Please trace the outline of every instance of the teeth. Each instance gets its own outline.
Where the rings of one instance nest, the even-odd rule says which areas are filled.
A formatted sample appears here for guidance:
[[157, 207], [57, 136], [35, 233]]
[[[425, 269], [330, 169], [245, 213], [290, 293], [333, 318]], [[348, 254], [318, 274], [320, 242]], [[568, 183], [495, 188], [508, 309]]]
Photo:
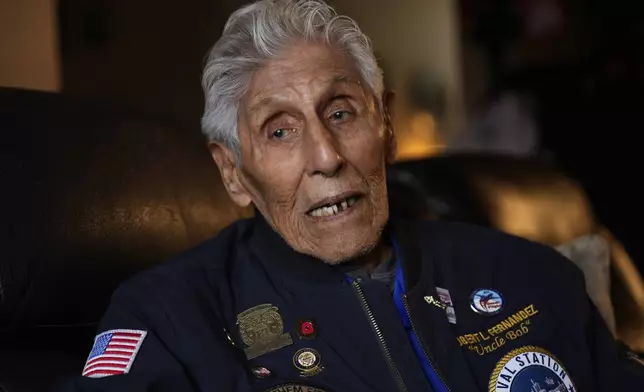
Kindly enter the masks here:
[[341, 212], [354, 205], [357, 200], [358, 199], [354, 197], [352, 197], [335, 204], [328, 206], [324, 206], [316, 209], [310, 212], [310, 215], [317, 217], [325, 217], [335, 215]]

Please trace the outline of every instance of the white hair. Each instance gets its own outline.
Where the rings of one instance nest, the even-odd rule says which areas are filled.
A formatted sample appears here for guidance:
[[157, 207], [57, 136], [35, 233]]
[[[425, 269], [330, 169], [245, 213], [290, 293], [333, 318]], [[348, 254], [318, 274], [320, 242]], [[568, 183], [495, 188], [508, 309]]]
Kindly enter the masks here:
[[338, 15], [334, 9], [321, 0], [261, 0], [240, 8], [230, 16], [225, 26], [221, 37], [209, 52], [202, 77], [202, 85], [205, 96], [205, 107], [202, 119], [202, 131], [209, 140], [221, 143], [235, 153], [238, 163], [241, 163], [241, 153], [237, 125], [237, 119], [240, 100], [247, 91], [253, 73], [268, 60], [278, 57], [284, 47], [296, 41], [322, 42], [339, 48], [353, 58], [357, 69], [363, 81], [373, 95], [378, 107], [382, 110], [383, 77], [374, 55], [370, 40], [350, 17]]

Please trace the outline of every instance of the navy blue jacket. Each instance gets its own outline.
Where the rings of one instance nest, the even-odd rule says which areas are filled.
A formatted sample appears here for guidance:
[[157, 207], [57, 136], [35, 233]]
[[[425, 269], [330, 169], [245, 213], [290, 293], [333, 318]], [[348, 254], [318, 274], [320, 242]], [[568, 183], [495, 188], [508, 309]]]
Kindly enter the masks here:
[[[234, 223], [209, 242], [126, 282], [115, 293], [98, 331], [132, 330], [146, 333], [126, 374], [97, 378], [81, 377], [68, 381], [62, 391], [382, 391], [432, 391], [405, 330], [389, 290], [380, 281], [362, 280], [351, 283], [339, 269], [293, 251], [262, 218]], [[644, 368], [618, 347], [586, 294], [582, 273], [569, 261], [549, 248], [491, 230], [466, 225], [440, 222], [398, 222], [389, 226], [397, 241], [408, 290], [403, 301], [424, 354], [448, 391], [644, 391]], [[503, 305], [494, 312], [476, 312], [471, 297], [479, 289], [491, 289], [502, 295]], [[447, 309], [456, 320], [448, 320]]]

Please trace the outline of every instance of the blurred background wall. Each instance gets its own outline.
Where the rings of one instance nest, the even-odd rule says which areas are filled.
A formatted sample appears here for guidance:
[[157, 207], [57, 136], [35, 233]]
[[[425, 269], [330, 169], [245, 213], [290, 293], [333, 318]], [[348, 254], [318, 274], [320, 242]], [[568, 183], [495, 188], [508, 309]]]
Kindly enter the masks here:
[[[65, 91], [74, 94], [113, 100], [160, 115], [171, 117], [194, 130], [197, 136], [203, 101], [199, 80], [205, 53], [218, 37], [228, 14], [246, 1], [235, 0], [221, 1], [192, 0], [179, 6], [175, 2], [107, 0], [60, 0], [63, 84]], [[385, 0], [336, 0], [331, 2], [341, 11], [353, 16], [372, 39], [382, 62], [391, 88], [399, 92], [396, 118], [400, 137], [401, 157], [425, 155], [440, 141], [436, 134], [460, 128], [463, 124], [463, 105], [457, 4], [451, 0], [405, 0], [393, 2]], [[409, 88], [414, 82], [411, 73], [435, 90], [445, 102], [440, 118], [419, 118], [409, 103]]]
[[[464, 125], [463, 87], [458, 3], [452, 0], [334, 0], [338, 10], [352, 16], [372, 40], [382, 64], [388, 84], [397, 94], [395, 117], [399, 140], [399, 159], [405, 159], [424, 156], [439, 151], [444, 139]], [[415, 95], [416, 90], [422, 90], [422, 98]]]
[[237, 4], [233, 2], [194, 0], [183, 2], [144, 0], [60, 0], [59, 13], [61, 24], [61, 42], [63, 90], [70, 94], [112, 101], [135, 108], [155, 116], [163, 117], [178, 122], [199, 137], [203, 101], [200, 82], [203, 59], [208, 49], [219, 36], [228, 15]]
[[1, 0], [0, 5], [0, 86], [28, 88], [37, 90], [56, 91], [60, 89], [60, 57], [58, 41], [59, 36], [57, 12], [57, 3], [53, 0]]

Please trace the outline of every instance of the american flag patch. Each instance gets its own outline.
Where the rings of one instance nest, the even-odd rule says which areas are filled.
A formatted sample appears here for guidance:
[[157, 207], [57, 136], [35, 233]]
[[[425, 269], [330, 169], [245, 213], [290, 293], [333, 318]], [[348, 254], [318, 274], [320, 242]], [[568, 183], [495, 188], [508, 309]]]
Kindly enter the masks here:
[[86, 377], [97, 378], [128, 373], [134, 361], [140, 347], [147, 334], [146, 331], [138, 330], [118, 329], [104, 332], [96, 336], [93, 347], [89, 355], [83, 370], [82, 375]]

